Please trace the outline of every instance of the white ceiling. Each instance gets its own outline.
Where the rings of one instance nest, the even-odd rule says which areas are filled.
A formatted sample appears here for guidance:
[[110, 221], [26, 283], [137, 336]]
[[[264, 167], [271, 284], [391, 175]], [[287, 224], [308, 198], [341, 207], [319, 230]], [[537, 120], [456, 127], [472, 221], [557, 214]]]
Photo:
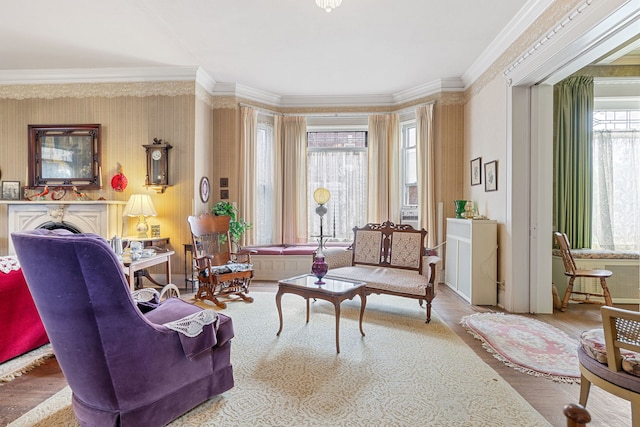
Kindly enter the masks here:
[[200, 67], [216, 82], [232, 83], [278, 96], [349, 96], [392, 95], [442, 81], [454, 82], [458, 89], [467, 85], [482, 72], [529, 23], [549, 4], [550, 0], [345, 0], [331, 14], [316, 6], [313, 0], [21, 0], [2, 2], [0, 15], [0, 84], [27, 81], [31, 74], [46, 75], [48, 69], [60, 79], [69, 68], [88, 73], [86, 69]]

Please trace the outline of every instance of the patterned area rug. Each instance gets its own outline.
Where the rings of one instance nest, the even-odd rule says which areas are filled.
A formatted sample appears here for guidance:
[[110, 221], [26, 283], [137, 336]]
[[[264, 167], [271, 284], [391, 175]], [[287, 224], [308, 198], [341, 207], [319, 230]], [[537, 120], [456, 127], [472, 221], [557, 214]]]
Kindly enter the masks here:
[[[335, 353], [335, 321], [333, 305], [321, 300], [311, 303], [310, 322], [305, 324], [305, 300], [295, 295], [285, 294], [282, 299], [284, 326], [281, 335], [277, 337], [278, 319], [274, 293], [252, 292], [254, 303], [230, 302], [223, 312], [233, 318], [235, 333], [232, 343], [232, 361], [234, 368], [235, 388], [202, 404], [169, 425], [174, 426], [448, 426], [544, 426], [551, 425], [492, 369], [485, 363], [435, 313], [430, 324], [424, 324], [424, 312], [414, 300], [388, 296], [373, 296], [368, 299], [363, 326], [366, 337], [361, 337], [358, 326], [359, 298], [343, 302], [340, 326], [340, 354]], [[65, 389], [9, 426], [77, 426], [70, 405], [70, 389]]]
[[572, 383], [579, 382], [580, 375], [577, 351], [578, 342], [553, 326], [538, 320], [522, 316], [499, 313], [479, 313], [463, 317], [461, 323], [474, 337], [482, 341], [484, 347], [498, 359], [519, 371], [533, 375], [546, 377], [555, 381]]
[[35, 349], [29, 352], [0, 364], [0, 382], [7, 382], [12, 380], [26, 372], [44, 363], [44, 360], [54, 355], [51, 344], [46, 344], [43, 346]]

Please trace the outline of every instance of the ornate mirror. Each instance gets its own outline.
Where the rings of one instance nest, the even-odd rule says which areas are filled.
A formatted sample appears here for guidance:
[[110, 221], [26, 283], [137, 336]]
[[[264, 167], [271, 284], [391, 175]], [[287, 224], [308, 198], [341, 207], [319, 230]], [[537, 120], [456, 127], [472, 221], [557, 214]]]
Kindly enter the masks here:
[[89, 124], [87, 125], [28, 125], [29, 137], [29, 156], [28, 187], [41, 187], [47, 185], [51, 187], [76, 187], [80, 189], [100, 189], [101, 141], [101, 124]]

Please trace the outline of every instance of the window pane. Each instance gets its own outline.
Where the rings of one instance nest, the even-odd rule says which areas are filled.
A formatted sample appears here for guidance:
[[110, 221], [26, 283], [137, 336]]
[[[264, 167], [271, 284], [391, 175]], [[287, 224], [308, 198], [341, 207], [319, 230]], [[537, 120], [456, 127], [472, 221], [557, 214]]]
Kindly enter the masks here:
[[308, 232], [309, 240], [315, 242], [320, 232], [320, 217], [315, 211], [317, 205], [313, 199], [313, 192], [320, 187], [327, 188], [330, 192], [330, 199], [326, 205], [327, 213], [322, 217], [323, 235], [328, 236], [329, 240], [340, 241], [351, 241], [353, 237], [353, 227], [364, 225], [366, 221], [367, 171], [366, 132], [309, 132], [308, 137], [309, 144], [307, 172], [308, 196]]
[[257, 208], [257, 220], [254, 226], [256, 231], [256, 244], [260, 245], [273, 244], [273, 231], [275, 204], [274, 199], [274, 160], [273, 127], [265, 123], [259, 123], [257, 133], [257, 151], [256, 192], [255, 199]]

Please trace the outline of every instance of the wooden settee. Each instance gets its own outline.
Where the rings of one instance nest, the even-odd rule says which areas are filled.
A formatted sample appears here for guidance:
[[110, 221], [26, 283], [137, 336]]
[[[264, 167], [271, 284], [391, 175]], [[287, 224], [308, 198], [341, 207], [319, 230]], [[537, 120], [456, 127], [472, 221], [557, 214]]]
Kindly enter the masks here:
[[387, 294], [417, 299], [421, 305], [426, 300], [426, 323], [431, 320], [431, 307], [436, 291], [436, 266], [441, 261], [439, 257], [428, 254], [423, 246], [427, 232], [423, 229], [418, 231], [409, 225], [397, 224], [388, 221], [381, 224], [370, 223], [360, 228], [354, 228], [354, 241], [352, 247], [346, 250], [334, 248], [325, 250], [325, 259], [330, 267], [327, 276], [336, 277], [366, 282], [366, 294]]

